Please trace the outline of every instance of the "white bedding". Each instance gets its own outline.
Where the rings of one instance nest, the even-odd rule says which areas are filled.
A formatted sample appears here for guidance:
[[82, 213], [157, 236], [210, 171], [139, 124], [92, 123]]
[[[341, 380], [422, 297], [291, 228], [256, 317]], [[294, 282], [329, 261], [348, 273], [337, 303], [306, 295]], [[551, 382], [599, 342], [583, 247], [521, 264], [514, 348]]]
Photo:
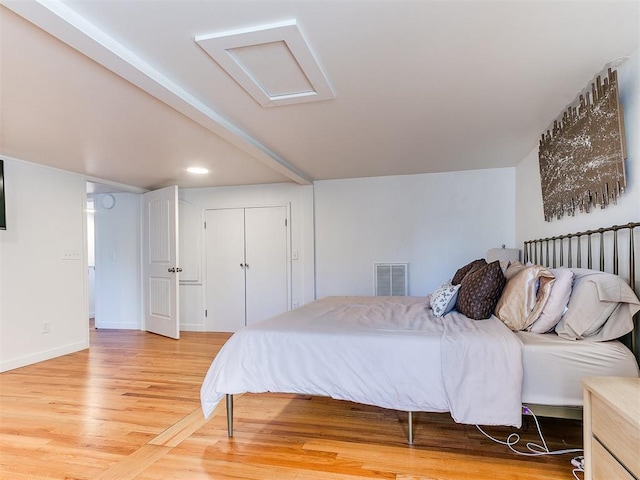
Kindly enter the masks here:
[[443, 318], [434, 317], [424, 297], [328, 297], [240, 330], [233, 335], [214, 359], [201, 388], [201, 400], [204, 413], [207, 418], [225, 394], [271, 392], [313, 394], [405, 411], [450, 412], [457, 422], [472, 424], [521, 426], [522, 342], [496, 317], [481, 321], [473, 321], [455, 311]]
[[524, 372], [522, 396], [523, 403], [559, 406], [583, 406], [583, 393], [582, 378], [589, 376], [622, 376], [639, 377], [639, 371], [637, 362], [631, 351], [619, 341], [609, 341], [603, 342], [584, 340], [575, 341], [562, 338], [554, 333], [542, 334], [527, 332], [515, 332], [524, 344], [523, 354]]

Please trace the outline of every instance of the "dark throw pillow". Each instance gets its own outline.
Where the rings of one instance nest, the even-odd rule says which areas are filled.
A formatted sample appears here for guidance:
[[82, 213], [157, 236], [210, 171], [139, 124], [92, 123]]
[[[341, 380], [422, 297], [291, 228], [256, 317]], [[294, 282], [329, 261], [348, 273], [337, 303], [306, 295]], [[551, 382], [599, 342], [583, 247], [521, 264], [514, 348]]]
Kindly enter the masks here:
[[462, 267], [457, 270], [451, 281], [451, 285], [457, 285], [461, 283], [465, 276], [473, 270], [474, 270], [487, 265], [486, 261], [483, 259], [479, 259], [473, 261]]
[[506, 280], [501, 268], [499, 260], [491, 263], [470, 272], [463, 278], [458, 294], [456, 308], [459, 312], [472, 319], [477, 320], [489, 318], [492, 314], [495, 308], [505, 286]]

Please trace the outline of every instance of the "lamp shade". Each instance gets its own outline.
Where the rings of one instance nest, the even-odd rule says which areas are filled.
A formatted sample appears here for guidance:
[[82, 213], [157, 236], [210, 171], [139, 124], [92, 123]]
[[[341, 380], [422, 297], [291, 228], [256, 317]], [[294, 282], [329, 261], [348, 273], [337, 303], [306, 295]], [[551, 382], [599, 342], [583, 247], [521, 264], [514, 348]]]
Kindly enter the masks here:
[[520, 249], [503, 248], [493, 248], [488, 250], [486, 256], [486, 261], [489, 263], [496, 261], [518, 261], [520, 257]]

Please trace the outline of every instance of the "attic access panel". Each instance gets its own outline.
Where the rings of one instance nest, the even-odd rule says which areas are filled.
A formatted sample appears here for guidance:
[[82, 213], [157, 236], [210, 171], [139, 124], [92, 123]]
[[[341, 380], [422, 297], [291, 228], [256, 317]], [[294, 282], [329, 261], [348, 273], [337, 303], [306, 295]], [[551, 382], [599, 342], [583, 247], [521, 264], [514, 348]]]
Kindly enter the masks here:
[[327, 80], [300, 31], [295, 20], [280, 23], [195, 37], [196, 43], [210, 56], [263, 107], [268, 107], [327, 100], [336, 98]]

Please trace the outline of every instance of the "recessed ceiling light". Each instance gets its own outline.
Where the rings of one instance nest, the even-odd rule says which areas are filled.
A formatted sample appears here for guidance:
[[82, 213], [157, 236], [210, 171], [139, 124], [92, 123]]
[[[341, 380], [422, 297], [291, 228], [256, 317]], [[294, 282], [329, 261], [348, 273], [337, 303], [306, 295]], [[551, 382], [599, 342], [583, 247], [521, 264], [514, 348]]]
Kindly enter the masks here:
[[187, 170], [189, 173], [202, 175], [205, 174], [209, 173], [209, 171], [207, 168], [201, 167], [191, 166], [193, 167], [188, 167]]

